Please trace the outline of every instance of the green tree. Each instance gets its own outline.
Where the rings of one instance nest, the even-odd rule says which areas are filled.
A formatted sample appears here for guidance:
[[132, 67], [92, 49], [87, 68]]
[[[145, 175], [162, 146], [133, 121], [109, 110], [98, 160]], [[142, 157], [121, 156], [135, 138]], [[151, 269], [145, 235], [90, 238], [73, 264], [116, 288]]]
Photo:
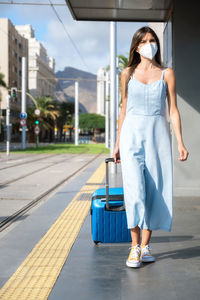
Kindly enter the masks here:
[[36, 118], [34, 114], [34, 111], [36, 108], [40, 110], [40, 116], [38, 117], [39, 123], [40, 128], [45, 130], [46, 131], [53, 131], [55, 124], [56, 119], [60, 114], [60, 113], [56, 106], [57, 106], [56, 101], [51, 98], [52, 97], [47, 96], [45, 97], [39, 97], [35, 99], [32, 99], [34, 104], [34, 106], [28, 107], [27, 113], [28, 115], [28, 127], [30, 131], [33, 135], [34, 133], [34, 126]]
[[[79, 115], [79, 128], [84, 129], [89, 129], [93, 131], [93, 138], [91, 139], [95, 140], [96, 138], [96, 133], [99, 131], [105, 131], [105, 117], [101, 115], [94, 113], [83, 113]], [[73, 117], [73, 127], [75, 123], [75, 120]]]
[[0, 86], [7, 88], [7, 86], [4, 80], [4, 74], [0, 73]]
[[[121, 74], [122, 70], [128, 66], [129, 57], [128, 56], [129, 55], [127, 52], [127, 56], [126, 56], [119, 54], [121, 55], [117, 55], [118, 59], [118, 63], [119, 77], [119, 89], [121, 94], [122, 94], [121, 79]], [[110, 70], [110, 66], [109, 64], [106, 68], [106, 71]], [[121, 106], [122, 101], [122, 99], [120, 104]]]
[[[121, 55], [117, 55], [118, 59], [118, 64], [119, 72], [121, 73], [122, 70], [128, 66], [128, 62], [129, 60], [128, 56], [125, 56], [120, 54]], [[106, 67], [106, 71], [109, 71], [110, 69], [110, 65], [107, 65]], [[126, 54], [128, 55], [128, 53]]]
[[117, 55], [118, 59], [119, 59], [118, 62], [118, 66], [120, 74], [121, 74], [121, 71], [128, 66], [128, 61], [129, 61], [128, 57], [127, 57], [123, 55]]
[[[57, 109], [58, 109], [60, 113], [56, 120], [56, 122], [59, 134], [59, 139], [62, 140], [62, 134], [64, 125], [71, 125], [72, 123], [72, 117], [74, 113], [74, 103], [70, 102], [57, 102]], [[72, 135], [72, 130], [70, 127], [70, 140]]]
[[49, 122], [49, 120], [51, 120], [55, 121], [58, 116], [59, 116], [59, 112], [56, 108], [57, 105], [55, 100], [48, 96], [44, 96], [46, 97], [39, 97], [35, 99], [35, 108], [40, 109], [40, 116], [39, 118], [42, 122], [41, 126], [42, 126], [46, 129], [52, 128], [52, 126]]
[[[7, 87], [7, 86], [4, 80], [4, 74], [0, 73], [0, 87], [8, 88]], [[2, 131], [2, 130], [1, 126], [2, 128], [1, 121], [2, 116], [1, 103], [2, 100], [1, 95], [2, 97], [1, 93], [0, 91], [0, 135]]]
[[[119, 76], [119, 87], [120, 93], [122, 96], [122, 91], [121, 80], [121, 74], [122, 70], [128, 66], [128, 64], [129, 58], [123, 55], [118, 55], [119, 61], [118, 60]], [[121, 96], [121, 100], [120, 105], [122, 104], [122, 98]]]

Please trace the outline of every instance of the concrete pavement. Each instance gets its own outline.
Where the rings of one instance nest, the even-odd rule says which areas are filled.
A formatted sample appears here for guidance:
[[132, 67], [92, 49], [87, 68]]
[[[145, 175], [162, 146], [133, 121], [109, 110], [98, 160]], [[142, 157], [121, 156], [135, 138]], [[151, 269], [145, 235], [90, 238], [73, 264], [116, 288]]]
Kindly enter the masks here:
[[[125, 264], [129, 251], [130, 243], [108, 244], [101, 244], [95, 245], [92, 240], [91, 231], [91, 216], [88, 214], [52, 290], [48, 300], [73, 299], [86, 300], [94, 298], [98, 300], [106, 299], [135, 300], [187, 300], [191, 298], [195, 300], [199, 299], [200, 287], [200, 199], [189, 197], [181, 198], [174, 198], [174, 212], [172, 232], [159, 231], [153, 231], [151, 240], [152, 252], [156, 259], [156, 263], [143, 263], [140, 269], [128, 268]], [[106, 156], [102, 155], [87, 167], [84, 172], [78, 174], [51, 197], [27, 214], [10, 229], [0, 235], [0, 252], [1, 260], [0, 264], [1, 274], [0, 281], [1, 287], [26, 257], [34, 246], [51, 226], [74, 196], [87, 181], [90, 176]], [[120, 166], [118, 164], [119, 174], [111, 176], [110, 186], [122, 186]]]
[[[200, 199], [198, 198], [187, 197], [183, 198], [174, 198], [174, 214], [172, 231], [169, 233], [161, 230], [153, 231], [150, 243], [152, 248], [152, 252], [156, 259], [156, 263], [143, 263], [139, 269], [129, 268], [125, 265], [129, 252], [130, 243], [110, 244], [104, 244], [94, 245], [91, 236], [91, 225], [90, 215], [88, 215], [56, 283], [50, 295], [49, 300], [65, 299], [65, 294], [69, 295], [69, 299], [78, 299], [82, 300], [93, 299], [100, 300], [104, 299], [127, 300], [189, 300], [187, 299], [199, 300], [200, 288]], [[121, 178], [121, 172], [116, 177], [112, 175], [111, 182], [111, 186], [120, 186]]]

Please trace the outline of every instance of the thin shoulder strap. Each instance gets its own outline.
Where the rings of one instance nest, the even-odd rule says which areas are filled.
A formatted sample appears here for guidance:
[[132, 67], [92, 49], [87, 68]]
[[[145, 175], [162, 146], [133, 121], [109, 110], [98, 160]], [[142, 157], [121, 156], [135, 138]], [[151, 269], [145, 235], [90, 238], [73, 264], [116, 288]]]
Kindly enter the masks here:
[[163, 80], [164, 73], [165, 69], [165, 68], [164, 66], [162, 72], [161, 76], [161, 80]]
[[134, 74], [132, 72], [132, 76], [131, 74], [130, 79], [134, 78]]

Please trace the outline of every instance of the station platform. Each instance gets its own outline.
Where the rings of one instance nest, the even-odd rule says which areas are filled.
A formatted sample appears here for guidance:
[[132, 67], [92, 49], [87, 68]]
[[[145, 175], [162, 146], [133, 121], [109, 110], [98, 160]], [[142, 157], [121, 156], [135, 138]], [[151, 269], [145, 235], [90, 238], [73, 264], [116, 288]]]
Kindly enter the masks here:
[[[101, 155], [73, 178], [53, 196], [16, 221], [17, 224], [0, 235], [0, 287], [0, 299], [11, 300], [38, 299], [63, 300], [86, 300], [91, 299], [100, 300], [104, 299], [127, 300], [158, 300], [183, 300], [191, 298], [195, 300], [199, 299], [200, 289], [199, 283], [200, 279], [200, 199], [189, 197], [174, 198], [174, 212], [172, 232], [158, 231], [153, 231], [150, 243], [153, 255], [157, 258], [155, 263], [143, 263], [139, 269], [128, 268], [125, 263], [130, 250], [131, 243], [119, 243], [93, 244], [91, 230], [91, 218], [90, 213], [91, 195], [96, 188], [104, 187], [105, 179], [105, 155]], [[121, 168], [118, 163], [118, 173], [110, 176], [110, 186], [122, 186]]]

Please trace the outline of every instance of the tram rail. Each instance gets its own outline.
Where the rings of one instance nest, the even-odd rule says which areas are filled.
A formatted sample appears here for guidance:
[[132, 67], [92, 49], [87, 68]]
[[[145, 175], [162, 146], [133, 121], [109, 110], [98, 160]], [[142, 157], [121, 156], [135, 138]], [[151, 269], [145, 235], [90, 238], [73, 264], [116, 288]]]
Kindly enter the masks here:
[[[17, 211], [13, 214], [9, 216], [2, 221], [0, 223], [0, 232], [1, 232], [11, 225], [11, 224], [22, 216], [28, 211], [35, 206], [44, 199], [50, 194], [57, 189], [63, 184], [66, 182], [81, 171], [91, 163], [97, 159], [103, 152], [102, 152], [98, 154], [79, 168], [74, 172], [68, 176], [67, 176], [61, 180], [61, 181], [54, 185], [49, 189], [41, 194], [36, 198], [32, 201]], [[63, 162], [62, 160], [61, 164]], [[44, 170], [44, 169], [45, 168], [41, 169]]]
[[[0, 186], [8, 185], [9, 184], [17, 181], [34, 174], [44, 170], [53, 166], [57, 164], [63, 163], [64, 162], [70, 159], [71, 158], [67, 158], [59, 162], [54, 162], [49, 165], [38, 169], [25, 174], [21, 176], [17, 177], [13, 179], [2, 182], [0, 182]], [[40, 159], [38, 160], [37, 161], [37, 162], [41, 160]], [[36, 161], [31, 161], [34, 162]], [[1, 168], [0, 171], [1, 173]], [[49, 156], [48, 158], [50, 158]]]
[[32, 160], [24, 161], [20, 163], [15, 164], [3, 167], [1, 168], [0, 166], [0, 171], [3, 170], [11, 168], [18, 166], [20, 166], [26, 164], [27, 164], [38, 161], [48, 159], [48, 158], [56, 156], [56, 154], [52, 155], [46, 156], [45, 157], [37, 158]]

